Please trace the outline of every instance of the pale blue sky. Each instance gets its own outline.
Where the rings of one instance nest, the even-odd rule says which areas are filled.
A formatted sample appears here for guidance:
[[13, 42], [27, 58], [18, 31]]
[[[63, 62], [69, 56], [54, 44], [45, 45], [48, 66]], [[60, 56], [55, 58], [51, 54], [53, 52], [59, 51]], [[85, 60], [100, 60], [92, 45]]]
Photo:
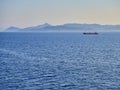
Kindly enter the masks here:
[[25, 27], [37, 25], [42, 24], [46, 22], [54, 25], [58, 24], [71, 23], [89, 23], [108, 24], [120, 24], [120, 0], [0, 0], [0, 27], [7, 27], [12, 26]]

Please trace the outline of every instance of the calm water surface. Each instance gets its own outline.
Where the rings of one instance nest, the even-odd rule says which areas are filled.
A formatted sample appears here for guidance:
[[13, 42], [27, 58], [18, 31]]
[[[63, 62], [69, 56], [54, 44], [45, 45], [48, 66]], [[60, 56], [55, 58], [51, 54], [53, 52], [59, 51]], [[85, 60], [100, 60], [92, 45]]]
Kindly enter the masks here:
[[0, 90], [120, 90], [120, 33], [101, 33], [98, 35], [83, 35], [80, 33], [0, 33]]

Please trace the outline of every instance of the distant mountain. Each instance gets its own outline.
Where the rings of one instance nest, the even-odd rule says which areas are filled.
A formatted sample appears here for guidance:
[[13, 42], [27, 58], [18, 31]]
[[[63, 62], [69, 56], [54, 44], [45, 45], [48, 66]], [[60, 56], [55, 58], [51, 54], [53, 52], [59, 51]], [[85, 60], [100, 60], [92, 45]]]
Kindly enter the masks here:
[[7, 29], [5, 30], [8, 31], [20, 31], [27, 32], [31, 31], [31, 32], [46, 31], [93, 31], [98, 30], [101, 31], [99, 30], [103, 31], [102, 30], [106, 31], [115, 30], [120, 30], [120, 25], [107, 25], [93, 24], [80, 24], [72, 23], [68, 24], [58, 25], [54, 26], [47, 23], [44, 24], [31, 27], [24, 28], [22, 29], [15, 27], [10, 27]]
[[8, 28], [4, 31], [9, 32], [14, 32], [22, 30], [21, 29], [17, 27], [12, 26]]
[[41, 25], [30, 27], [28, 27], [21, 30], [23, 31], [37, 31], [42, 30], [47, 27], [50, 27], [51, 25], [47, 23]]

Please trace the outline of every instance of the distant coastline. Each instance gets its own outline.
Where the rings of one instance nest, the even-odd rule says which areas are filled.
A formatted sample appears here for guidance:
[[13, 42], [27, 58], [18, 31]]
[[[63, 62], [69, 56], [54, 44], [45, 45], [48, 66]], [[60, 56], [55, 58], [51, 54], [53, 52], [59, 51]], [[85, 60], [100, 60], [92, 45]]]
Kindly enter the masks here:
[[94, 24], [80, 24], [72, 23], [60, 25], [53, 25], [46, 23], [44, 24], [31, 27], [33, 26], [29, 27], [23, 28], [20, 28], [12, 26], [6, 29], [2, 30], [4, 32], [78, 32], [93, 31], [93, 32], [97, 31], [102, 32], [100, 31], [104, 32], [103, 31], [107, 32], [112, 31], [112, 32], [116, 31], [119, 32], [120, 30], [120, 25], [108, 25]]

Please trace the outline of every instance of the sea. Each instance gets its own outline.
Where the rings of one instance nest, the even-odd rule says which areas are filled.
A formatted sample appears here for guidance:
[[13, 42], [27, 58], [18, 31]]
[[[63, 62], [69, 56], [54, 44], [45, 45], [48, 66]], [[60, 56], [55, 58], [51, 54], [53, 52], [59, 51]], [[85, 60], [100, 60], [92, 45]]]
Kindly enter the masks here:
[[82, 33], [78, 32], [60, 32], [62, 33], [56, 32], [41, 32], [37, 33], [23, 32], [1, 32], [0, 35], [0, 90], [120, 90], [120, 32], [101, 32], [97, 35], [83, 35]]

